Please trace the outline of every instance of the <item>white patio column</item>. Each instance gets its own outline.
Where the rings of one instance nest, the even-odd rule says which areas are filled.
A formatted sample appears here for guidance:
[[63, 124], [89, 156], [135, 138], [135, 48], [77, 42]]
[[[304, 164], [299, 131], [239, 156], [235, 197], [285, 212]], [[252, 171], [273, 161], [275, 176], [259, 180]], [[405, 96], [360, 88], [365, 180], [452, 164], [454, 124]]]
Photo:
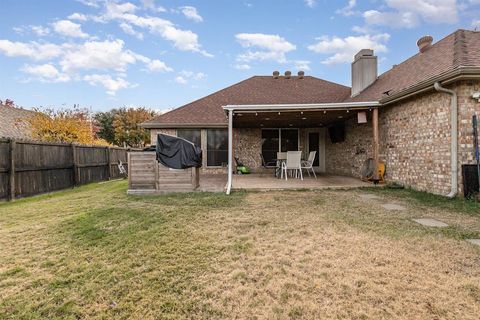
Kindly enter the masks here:
[[232, 183], [233, 161], [233, 110], [229, 108], [228, 113], [228, 179], [227, 183], [226, 194], [229, 195], [231, 191]]

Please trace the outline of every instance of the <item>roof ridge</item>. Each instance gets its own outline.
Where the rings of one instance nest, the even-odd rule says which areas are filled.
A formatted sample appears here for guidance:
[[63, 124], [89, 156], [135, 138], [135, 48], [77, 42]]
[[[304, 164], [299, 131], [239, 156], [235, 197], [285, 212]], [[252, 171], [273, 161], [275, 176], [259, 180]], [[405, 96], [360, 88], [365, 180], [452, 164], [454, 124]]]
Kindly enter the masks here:
[[459, 30], [455, 31], [454, 37], [454, 41], [453, 45], [454, 49], [453, 58], [453, 67], [456, 68], [460, 66], [465, 65], [468, 54], [465, 38], [465, 34], [464, 29], [457, 29]]

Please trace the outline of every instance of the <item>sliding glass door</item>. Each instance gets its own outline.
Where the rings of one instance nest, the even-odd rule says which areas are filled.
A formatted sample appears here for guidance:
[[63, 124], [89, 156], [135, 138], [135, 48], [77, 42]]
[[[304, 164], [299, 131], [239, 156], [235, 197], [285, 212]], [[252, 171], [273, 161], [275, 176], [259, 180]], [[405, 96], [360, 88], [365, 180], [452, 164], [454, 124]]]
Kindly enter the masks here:
[[262, 155], [266, 163], [274, 161], [277, 157], [277, 152], [298, 151], [298, 129], [262, 129]]

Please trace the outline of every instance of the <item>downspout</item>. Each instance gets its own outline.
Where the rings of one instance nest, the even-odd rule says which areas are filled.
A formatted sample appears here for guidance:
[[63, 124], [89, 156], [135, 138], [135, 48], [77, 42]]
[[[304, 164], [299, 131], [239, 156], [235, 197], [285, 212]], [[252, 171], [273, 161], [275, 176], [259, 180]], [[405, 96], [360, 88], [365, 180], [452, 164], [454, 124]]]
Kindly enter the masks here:
[[233, 158], [233, 110], [229, 108], [228, 113], [228, 179], [226, 189], [226, 194], [229, 195], [231, 191], [232, 184]]
[[458, 163], [457, 159], [458, 153], [458, 112], [457, 95], [455, 91], [442, 87], [439, 82], [435, 82], [434, 85], [435, 90], [446, 93], [450, 94], [452, 96], [450, 109], [451, 113], [451, 192], [445, 196], [450, 198], [454, 198], [458, 192]]

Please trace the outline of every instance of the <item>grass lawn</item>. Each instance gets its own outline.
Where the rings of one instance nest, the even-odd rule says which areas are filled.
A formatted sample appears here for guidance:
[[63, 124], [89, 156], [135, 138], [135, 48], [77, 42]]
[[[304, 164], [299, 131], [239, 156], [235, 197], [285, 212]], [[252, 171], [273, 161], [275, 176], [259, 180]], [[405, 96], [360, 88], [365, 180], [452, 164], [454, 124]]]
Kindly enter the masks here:
[[[405, 190], [297, 191], [285, 192], [218, 194], [201, 193], [182, 195], [140, 197], [126, 196], [126, 181], [90, 185], [49, 195], [0, 204], [0, 319], [73, 319], [84, 318], [103, 319], [254, 318], [355, 319], [478, 319], [480, 314], [480, 248], [462, 240], [480, 236], [480, 208], [478, 204], [442, 198]], [[410, 220], [422, 217], [438, 218], [451, 226], [443, 229], [426, 228]], [[406, 211], [387, 211], [379, 205], [385, 202], [402, 204]], [[364, 200], [359, 196], [366, 193], [376, 194], [383, 200]]]

